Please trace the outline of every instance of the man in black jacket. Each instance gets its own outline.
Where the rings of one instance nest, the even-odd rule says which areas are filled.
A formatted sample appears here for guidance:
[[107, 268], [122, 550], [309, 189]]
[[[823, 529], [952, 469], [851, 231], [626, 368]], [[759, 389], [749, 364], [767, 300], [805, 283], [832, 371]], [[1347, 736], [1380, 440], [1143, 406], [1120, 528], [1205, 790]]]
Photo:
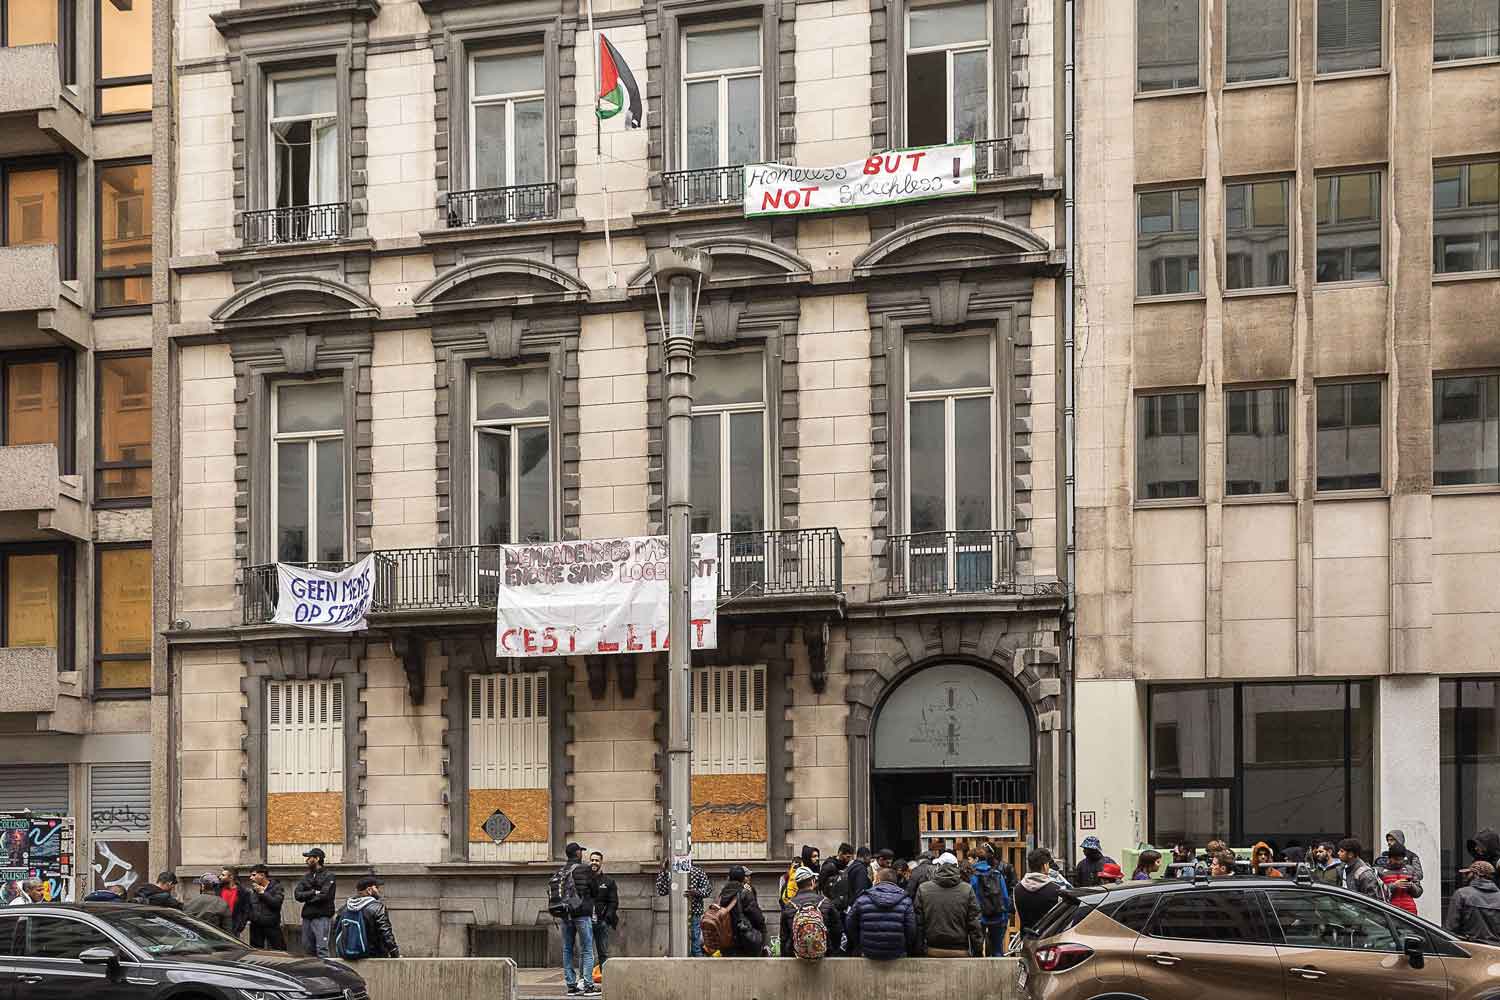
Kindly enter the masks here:
[[593, 931], [596, 877], [589, 865], [584, 862], [582, 845], [571, 841], [566, 847], [566, 870], [571, 873], [579, 900], [567, 917], [559, 918], [563, 952], [564, 974], [568, 995], [587, 995], [598, 992], [591, 978], [595, 964]]
[[726, 957], [761, 957], [764, 953], [767, 925], [747, 869], [739, 864], [730, 868], [726, 882], [720, 891], [718, 902], [721, 907], [729, 907], [732, 901], [737, 911], [734, 916], [734, 943], [729, 949], [721, 949], [721, 954]]
[[1022, 934], [1034, 933], [1043, 918], [1055, 905], [1060, 895], [1060, 888], [1051, 875], [1052, 855], [1044, 848], [1034, 848], [1027, 855], [1028, 872], [1016, 889], [1014, 900]]
[[618, 888], [614, 879], [606, 875], [603, 868], [604, 858], [602, 852], [595, 850], [590, 855], [589, 867], [593, 876], [594, 892], [593, 932], [595, 951], [595, 968], [600, 971], [608, 958], [608, 945], [611, 932], [618, 927]]
[[144, 883], [135, 887], [129, 894], [129, 901], [155, 906], [183, 909], [183, 905], [173, 894], [178, 881], [176, 875], [169, 871], [159, 873], [155, 883]]
[[[387, 911], [382, 901], [382, 883], [374, 874], [360, 879], [356, 886], [357, 894], [348, 900], [335, 919], [332, 946], [334, 954], [347, 959], [370, 958], [401, 958], [400, 952]], [[350, 923], [355, 920], [361, 921], [363, 933], [363, 949], [349, 939]]]
[[335, 908], [336, 884], [335, 876], [324, 868], [325, 855], [322, 849], [314, 847], [302, 855], [307, 860], [307, 872], [294, 889], [294, 900], [303, 903], [301, 915], [301, 944], [305, 954], [328, 958], [330, 927]]
[[820, 892], [818, 876], [809, 868], [803, 866], [793, 873], [799, 890], [781, 909], [780, 929], [781, 937], [781, 957], [795, 957], [793, 932], [798, 912], [807, 907], [814, 907], [822, 921], [826, 932], [827, 948], [824, 958], [839, 955], [843, 933], [843, 924], [839, 910]]
[[268, 867], [262, 864], [254, 866], [249, 881], [250, 927], [250, 943], [252, 948], [281, 951], [285, 951], [286, 945], [281, 923], [281, 912], [285, 897], [284, 887], [277, 881], [271, 878]]
[[1467, 870], [1471, 877], [1469, 884], [1457, 890], [1452, 897], [1444, 926], [1446, 930], [1466, 940], [1492, 945], [1500, 943], [1500, 891], [1495, 882], [1495, 867], [1486, 861], [1474, 861]]
[[873, 874], [871, 868], [871, 849], [867, 846], [861, 846], [856, 853], [853, 861], [849, 863], [846, 876], [848, 881], [847, 897], [850, 905], [873, 885]]

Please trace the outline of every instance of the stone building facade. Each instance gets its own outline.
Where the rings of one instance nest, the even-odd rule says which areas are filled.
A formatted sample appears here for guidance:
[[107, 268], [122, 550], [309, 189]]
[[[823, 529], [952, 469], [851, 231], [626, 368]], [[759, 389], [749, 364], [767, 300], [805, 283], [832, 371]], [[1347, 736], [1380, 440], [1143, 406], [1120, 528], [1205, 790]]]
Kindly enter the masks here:
[[[0, 693], [0, 812], [71, 817], [76, 839], [70, 851], [49, 837], [38, 856], [8, 852], [6, 880], [44, 873], [51, 898], [74, 898], [97, 888], [127, 889], [166, 859], [165, 822], [152, 808], [153, 712], [160, 662], [152, 624], [153, 442], [152, 264], [157, 175], [153, 173], [152, 3], [66, 2], [7, 4], [0, 41], [0, 376]], [[72, 853], [71, 883], [61, 860]]]
[[[308, 845], [323, 846], [344, 886], [371, 867], [384, 875], [403, 952], [548, 956], [545, 882], [569, 840], [603, 851], [622, 892], [621, 954], [663, 946], [667, 904], [651, 891], [661, 860], [666, 705], [660, 654], [524, 659], [499, 656], [494, 616], [500, 542], [620, 538], [663, 530], [663, 349], [647, 254], [675, 244], [704, 250], [715, 264], [701, 295], [694, 442], [695, 530], [722, 531], [719, 648], [694, 656], [695, 854], [716, 878], [738, 861], [770, 881], [803, 843], [831, 851], [844, 839], [916, 853], [918, 803], [1003, 794], [1034, 808], [1030, 840], [1057, 844], [1070, 830], [1061, 439], [1060, 6], [1047, 0], [923, 4], [861, 0], [564, 4], [349, 0], [320, 4], [180, 0], [169, 30], [173, 99], [158, 123], [173, 143], [170, 244], [157, 259], [169, 288], [156, 330], [170, 377], [168, 544], [157, 546], [172, 718], [163, 767], [174, 865], [186, 872], [265, 859], [292, 878]], [[747, 218], [740, 207], [739, 164], [764, 160], [820, 166], [949, 139], [978, 139], [975, 194], [836, 214]], [[373, 552], [381, 581], [367, 631], [343, 636], [272, 625], [277, 560], [340, 566]], [[595, 121], [591, 15], [641, 82], [645, 127]], [[481, 826], [498, 809], [517, 827], [500, 845]]]
[[1077, 129], [1079, 135], [1077, 596], [1078, 811], [1113, 845], [1227, 834], [1242, 844], [1270, 835], [1281, 844], [1352, 833], [1368, 844], [1399, 827], [1427, 866], [1423, 913], [1434, 915], [1464, 855], [1463, 839], [1497, 819], [1484, 761], [1494, 728], [1496, 522], [1493, 386], [1500, 359], [1500, 257], [1497, 252], [1500, 70], [1493, 23], [1464, 3], [1138, 2], [1079, 5]]

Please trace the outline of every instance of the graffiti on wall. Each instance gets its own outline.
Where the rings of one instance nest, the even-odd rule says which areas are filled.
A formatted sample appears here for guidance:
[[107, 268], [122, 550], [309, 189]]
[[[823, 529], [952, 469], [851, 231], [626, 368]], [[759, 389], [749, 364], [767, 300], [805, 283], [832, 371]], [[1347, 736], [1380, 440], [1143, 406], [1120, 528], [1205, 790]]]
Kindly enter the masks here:
[[114, 891], [123, 897], [144, 878], [149, 862], [149, 843], [144, 841], [108, 841], [96, 835], [92, 842], [92, 858], [90, 867], [94, 875], [94, 888]]

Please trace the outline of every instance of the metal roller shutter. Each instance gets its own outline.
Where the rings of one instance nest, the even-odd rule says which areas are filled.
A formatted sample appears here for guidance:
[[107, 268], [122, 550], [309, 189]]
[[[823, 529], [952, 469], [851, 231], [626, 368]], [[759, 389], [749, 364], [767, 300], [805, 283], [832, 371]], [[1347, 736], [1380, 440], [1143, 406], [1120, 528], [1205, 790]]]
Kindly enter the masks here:
[[95, 764], [90, 767], [90, 827], [98, 831], [149, 832], [150, 818], [150, 764], [143, 763]]
[[30, 810], [38, 814], [69, 815], [69, 769], [67, 764], [48, 765], [21, 765], [0, 767], [0, 813]]

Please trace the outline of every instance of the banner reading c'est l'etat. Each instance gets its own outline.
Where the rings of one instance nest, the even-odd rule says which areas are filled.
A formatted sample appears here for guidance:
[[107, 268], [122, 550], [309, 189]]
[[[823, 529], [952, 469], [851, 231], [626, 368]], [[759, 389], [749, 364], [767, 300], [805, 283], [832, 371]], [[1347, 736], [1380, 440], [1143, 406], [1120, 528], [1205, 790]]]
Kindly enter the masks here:
[[804, 167], [770, 163], [744, 166], [744, 211], [747, 216], [783, 215], [832, 211], [973, 193], [975, 189], [975, 145], [968, 143], [877, 153], [862, 160], [829, 167]]

